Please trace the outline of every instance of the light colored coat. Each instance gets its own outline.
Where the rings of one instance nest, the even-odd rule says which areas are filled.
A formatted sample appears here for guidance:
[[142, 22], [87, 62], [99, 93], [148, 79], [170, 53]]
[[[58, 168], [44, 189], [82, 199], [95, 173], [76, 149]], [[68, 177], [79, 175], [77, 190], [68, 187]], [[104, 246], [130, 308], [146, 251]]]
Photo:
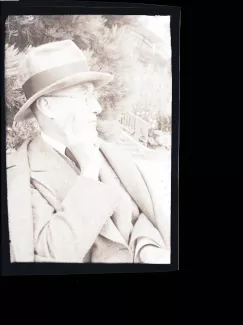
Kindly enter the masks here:
[[[169, 221], [162, 212], [158, 199], [145, 174], [140, 171], [127, 152], [113, 144], [102, 141], [100, 149], [105, 162], [100, 172], [100, 182], [78, 175], [72, 167], [53, 149], [38, 136], [33, 140], [24, 142], [19, 150], [7, 156], [7, 188], [11, 262], [67, 262], [130, 263], [139, 262], [138, 254], [143, 241], [143, 246], [150, 243], [158, 247], [170, 247], [170, 226]], [[114, 185], [114, 175], [124, 188], [123, 192], [119, 186]], [[133, 219], [133, 210], [139, 207], [139, 213]], [[112, 169], [114, 174], [110, 177]]]

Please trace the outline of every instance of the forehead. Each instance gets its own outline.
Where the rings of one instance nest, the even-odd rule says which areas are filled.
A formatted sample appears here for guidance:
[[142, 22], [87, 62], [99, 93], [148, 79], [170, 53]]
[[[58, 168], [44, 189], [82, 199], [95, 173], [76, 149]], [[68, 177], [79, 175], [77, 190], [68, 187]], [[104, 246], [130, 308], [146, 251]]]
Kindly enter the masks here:
[[57, 90], [59, 91], [52, 92], [52, 95], [66, 95], [77, 94], [81, 94], [83, 92], [89, 91], [93, 91], [94, 88], [93, 83], [89, 82], [85, 83], [84, 83], [69, 87], [67, 87], [63, 89]]

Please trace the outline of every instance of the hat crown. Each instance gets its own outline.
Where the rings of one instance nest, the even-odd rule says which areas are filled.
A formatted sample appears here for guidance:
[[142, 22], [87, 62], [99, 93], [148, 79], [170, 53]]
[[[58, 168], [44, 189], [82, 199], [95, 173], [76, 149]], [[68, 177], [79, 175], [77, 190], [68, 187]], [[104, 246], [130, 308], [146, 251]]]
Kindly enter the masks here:
[[30, 50], [27, 54], [20, 67], [20, 80], [21, 86], [29, 79], [33, 76], [41, 72], [50, 70], [50, 69], [59, 67], [76, 62], [80, 62], [84, 68], [84, 72], [89, 70], [86, 59], [83, 53], [73, 41], [69, 40], [63, 40], [65, 41], [60, 41], [49, 43], [42, 45]]

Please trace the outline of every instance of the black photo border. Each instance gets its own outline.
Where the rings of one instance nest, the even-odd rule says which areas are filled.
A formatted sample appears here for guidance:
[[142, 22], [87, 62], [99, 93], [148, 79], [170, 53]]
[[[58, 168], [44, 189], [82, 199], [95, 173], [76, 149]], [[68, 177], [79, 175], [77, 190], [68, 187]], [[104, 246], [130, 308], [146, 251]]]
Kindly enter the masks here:
[[[100, 15], [104, 14], [123, 15], [169, 15], [171, 19], [172, 70], [172, 140], [171, 163], [171, 263], [167, 265], [143, 264], [100, 264], [92, 263], [88, 264], [84, 263], [77, 264], [71, 263], [10, 263], [8, 224], [7, 201], [6, 160], [5, 101], [5, 95], [1, 97], [1, 183], [1, 274], [5, 276], [30, 275], [61, 275], [96, 274], [129, 273], [143, 273], [177, 271], [179, 268], [179, 243], [178, 239], [179, 235], [179, 141], [179, 101], [180, 95], [179, 91], [180, 87], [179, 61], [180, 39], [180, 7], [124, 3], [100, 2], [86, 2], [60, 1], [56, 3], [57, 4], [44, 1], [31, 3], [25, 2], [9, 2], [1, 3], [1, 39], [5, 40], [5, 20], [10, 15], [51, 15], [78, 14], [82, 15], [95, 14]], [[1, 42], [1, 94], [5, 94], [4, 81], [4, 68], [5, 42]]]

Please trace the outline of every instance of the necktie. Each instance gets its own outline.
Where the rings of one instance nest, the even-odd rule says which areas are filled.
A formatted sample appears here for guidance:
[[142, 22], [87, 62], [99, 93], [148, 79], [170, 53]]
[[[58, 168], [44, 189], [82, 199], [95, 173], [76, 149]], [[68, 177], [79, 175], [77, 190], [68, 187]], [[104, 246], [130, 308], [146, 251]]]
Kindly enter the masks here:
[[70, 150], [69, 148], [68, 150], [67, 146], [65, 150], [65, 155], [72, 161], [74, 162], [78, 169], [79, 168], [80, 170], [80, 167], [78, 162]]

